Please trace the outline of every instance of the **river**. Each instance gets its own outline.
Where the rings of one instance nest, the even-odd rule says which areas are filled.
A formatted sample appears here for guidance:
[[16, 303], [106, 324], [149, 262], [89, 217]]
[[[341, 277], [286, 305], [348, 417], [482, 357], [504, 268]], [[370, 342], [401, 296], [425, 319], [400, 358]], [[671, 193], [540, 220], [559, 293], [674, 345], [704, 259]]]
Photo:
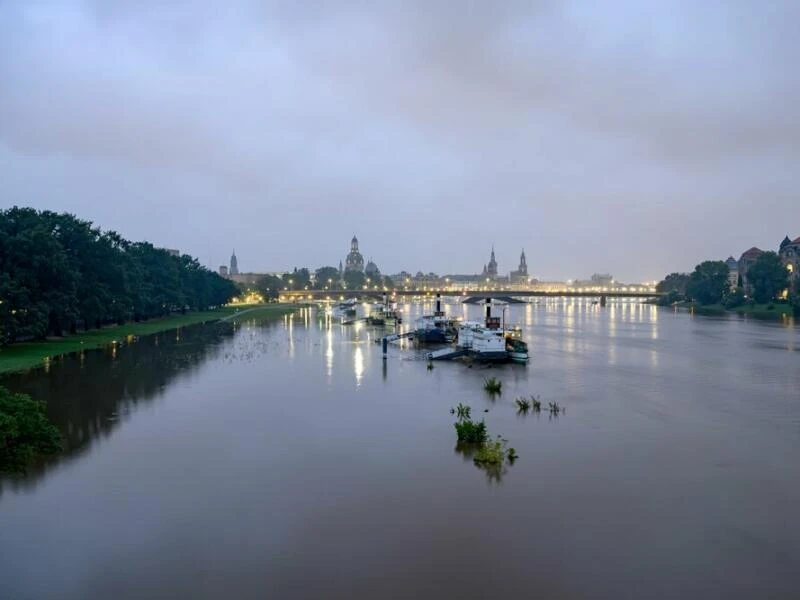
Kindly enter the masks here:
[[[48, 413], [65, 435], [67, 449], [61, 456], [36, 467], [27, 476], [0, 480], [0, 596], [11, 599], [244, 598], [797, 598], [800, 563], [800, 328], [791, 322], [759, 322], [738, 317], [700, 317], [634, 302], [614, 301], [604, 308], [583, 300], [552, 300], [508, 307], [506, 321], [521, 324], [531, 350], [531, 364], [484, 367], [440, 362], [430, 371], [413, 346], [393, 344], [383, 362], [376, 329], [341, 325], [307, 309], [272, 323], [249, 321], [193, 327], [52, 362], [47, 369], [0, 378], [0, 384], [47, 401]], [[465, 402], [516, 450], [520, 458], [501, 473], [485, 472], [457, 452], [451, 407]], [[517, 414], [514, 398], [533, 394], [566, 407], [564, 414]], [[491, 399], [481, 387], [489, 374], [503, 380], [503, 394]], [[477, 319], [481, 308], [451, 304], [447, 312]], [[404, 305], [408, 316], [431, 310], [431, 305]]]

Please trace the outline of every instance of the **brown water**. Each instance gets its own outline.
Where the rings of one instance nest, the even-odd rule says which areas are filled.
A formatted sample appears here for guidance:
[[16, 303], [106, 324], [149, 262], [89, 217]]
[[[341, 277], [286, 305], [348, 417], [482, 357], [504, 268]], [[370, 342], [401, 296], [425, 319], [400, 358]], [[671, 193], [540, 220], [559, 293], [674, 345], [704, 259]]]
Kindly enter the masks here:
[[[797, 598], [800, 578], [800, 329], [792, 324], [700, 317], [622, 301], [603, 309], [579, 300], [510, 307], [506, 320], [523, 324], [532, 355], [531, 364], [483, 368], [441, 362], [430, 372], [411, 348], [392, 347], [384, 364], [374, 329], [330, 324], [311, 309], [270, 325], [251, 322], [191, 328], [53, 363], [48, 370], [6, 378], [0, 383], [47, 400], [49, 413], [66, 435], [68, 451], [21, 479], [3, 481], [0, 492], [0, 597], [13, 599], [156, 598], [645, 598]], [[520, 459], [497, 478], [456, 452], [451, 405], [466, 402], [517, 450]], [[513, 400], [524, 393], [567, 406], [563, 416], [517, 415]], [[493, 401], [480, 388], [487, 374], [503, 380], [503, 394]], [[481, 309], [452, 305], [447, 311], [477, 318]]]

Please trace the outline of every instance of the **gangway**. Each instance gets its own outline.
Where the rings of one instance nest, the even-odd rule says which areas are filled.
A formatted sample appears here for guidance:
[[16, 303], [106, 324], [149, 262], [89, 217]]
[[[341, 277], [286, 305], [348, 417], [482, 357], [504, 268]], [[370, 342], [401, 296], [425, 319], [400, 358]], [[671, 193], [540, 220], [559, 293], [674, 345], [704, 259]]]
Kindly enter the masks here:
[[467, 350], [463, 348], [456, 348], [448, 347], [432, 351], [427, 353], [427, 360], [431, 361], [436, 360], [449, 360], [461, 357], [467, 355]]

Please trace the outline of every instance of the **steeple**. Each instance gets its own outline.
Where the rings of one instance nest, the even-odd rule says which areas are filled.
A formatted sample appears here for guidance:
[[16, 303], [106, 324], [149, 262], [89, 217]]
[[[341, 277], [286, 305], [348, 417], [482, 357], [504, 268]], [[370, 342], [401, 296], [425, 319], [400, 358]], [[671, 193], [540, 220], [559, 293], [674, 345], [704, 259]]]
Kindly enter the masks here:
[[526, 259], [524, 248], [523, 247], [520, 257], [520, 261], [518, 269], [518, 275], [522, 276], [526, 276], [528, 275]]
[[238, 261], [235, 252], [235, 248], [234, 248], [231, 255], [229, 273], [231, 275], [239, 275], [238, 265]]
[[492, 245], [491, 253], [489, 262], [487, 266], [487, 275], [493, 278], [497, 277], [498, 272], [498, 268], [495, 256], [494, 246]]

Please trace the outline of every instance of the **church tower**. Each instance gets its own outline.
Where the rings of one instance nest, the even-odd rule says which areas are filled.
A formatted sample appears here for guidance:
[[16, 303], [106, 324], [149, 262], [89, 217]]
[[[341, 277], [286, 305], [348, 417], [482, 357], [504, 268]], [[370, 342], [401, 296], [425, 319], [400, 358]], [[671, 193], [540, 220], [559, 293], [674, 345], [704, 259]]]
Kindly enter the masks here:
[[239, 274], [238, 261], [235, 253], [235, 249], [234, 249], [230, 260], [230, 264], [229, 273], [231, 276]]
[[526, 258], [525, 252], [523, 247], [520, 257], [520, 261], [518, 269], [517, 275], [527, 277], [528, 273]]
[[491, 278], [496, 278], [498, 273], [498, 266], [495, 257], [494, 245], [492, 248], [489, 262], [487, 266], [487, 275]]

